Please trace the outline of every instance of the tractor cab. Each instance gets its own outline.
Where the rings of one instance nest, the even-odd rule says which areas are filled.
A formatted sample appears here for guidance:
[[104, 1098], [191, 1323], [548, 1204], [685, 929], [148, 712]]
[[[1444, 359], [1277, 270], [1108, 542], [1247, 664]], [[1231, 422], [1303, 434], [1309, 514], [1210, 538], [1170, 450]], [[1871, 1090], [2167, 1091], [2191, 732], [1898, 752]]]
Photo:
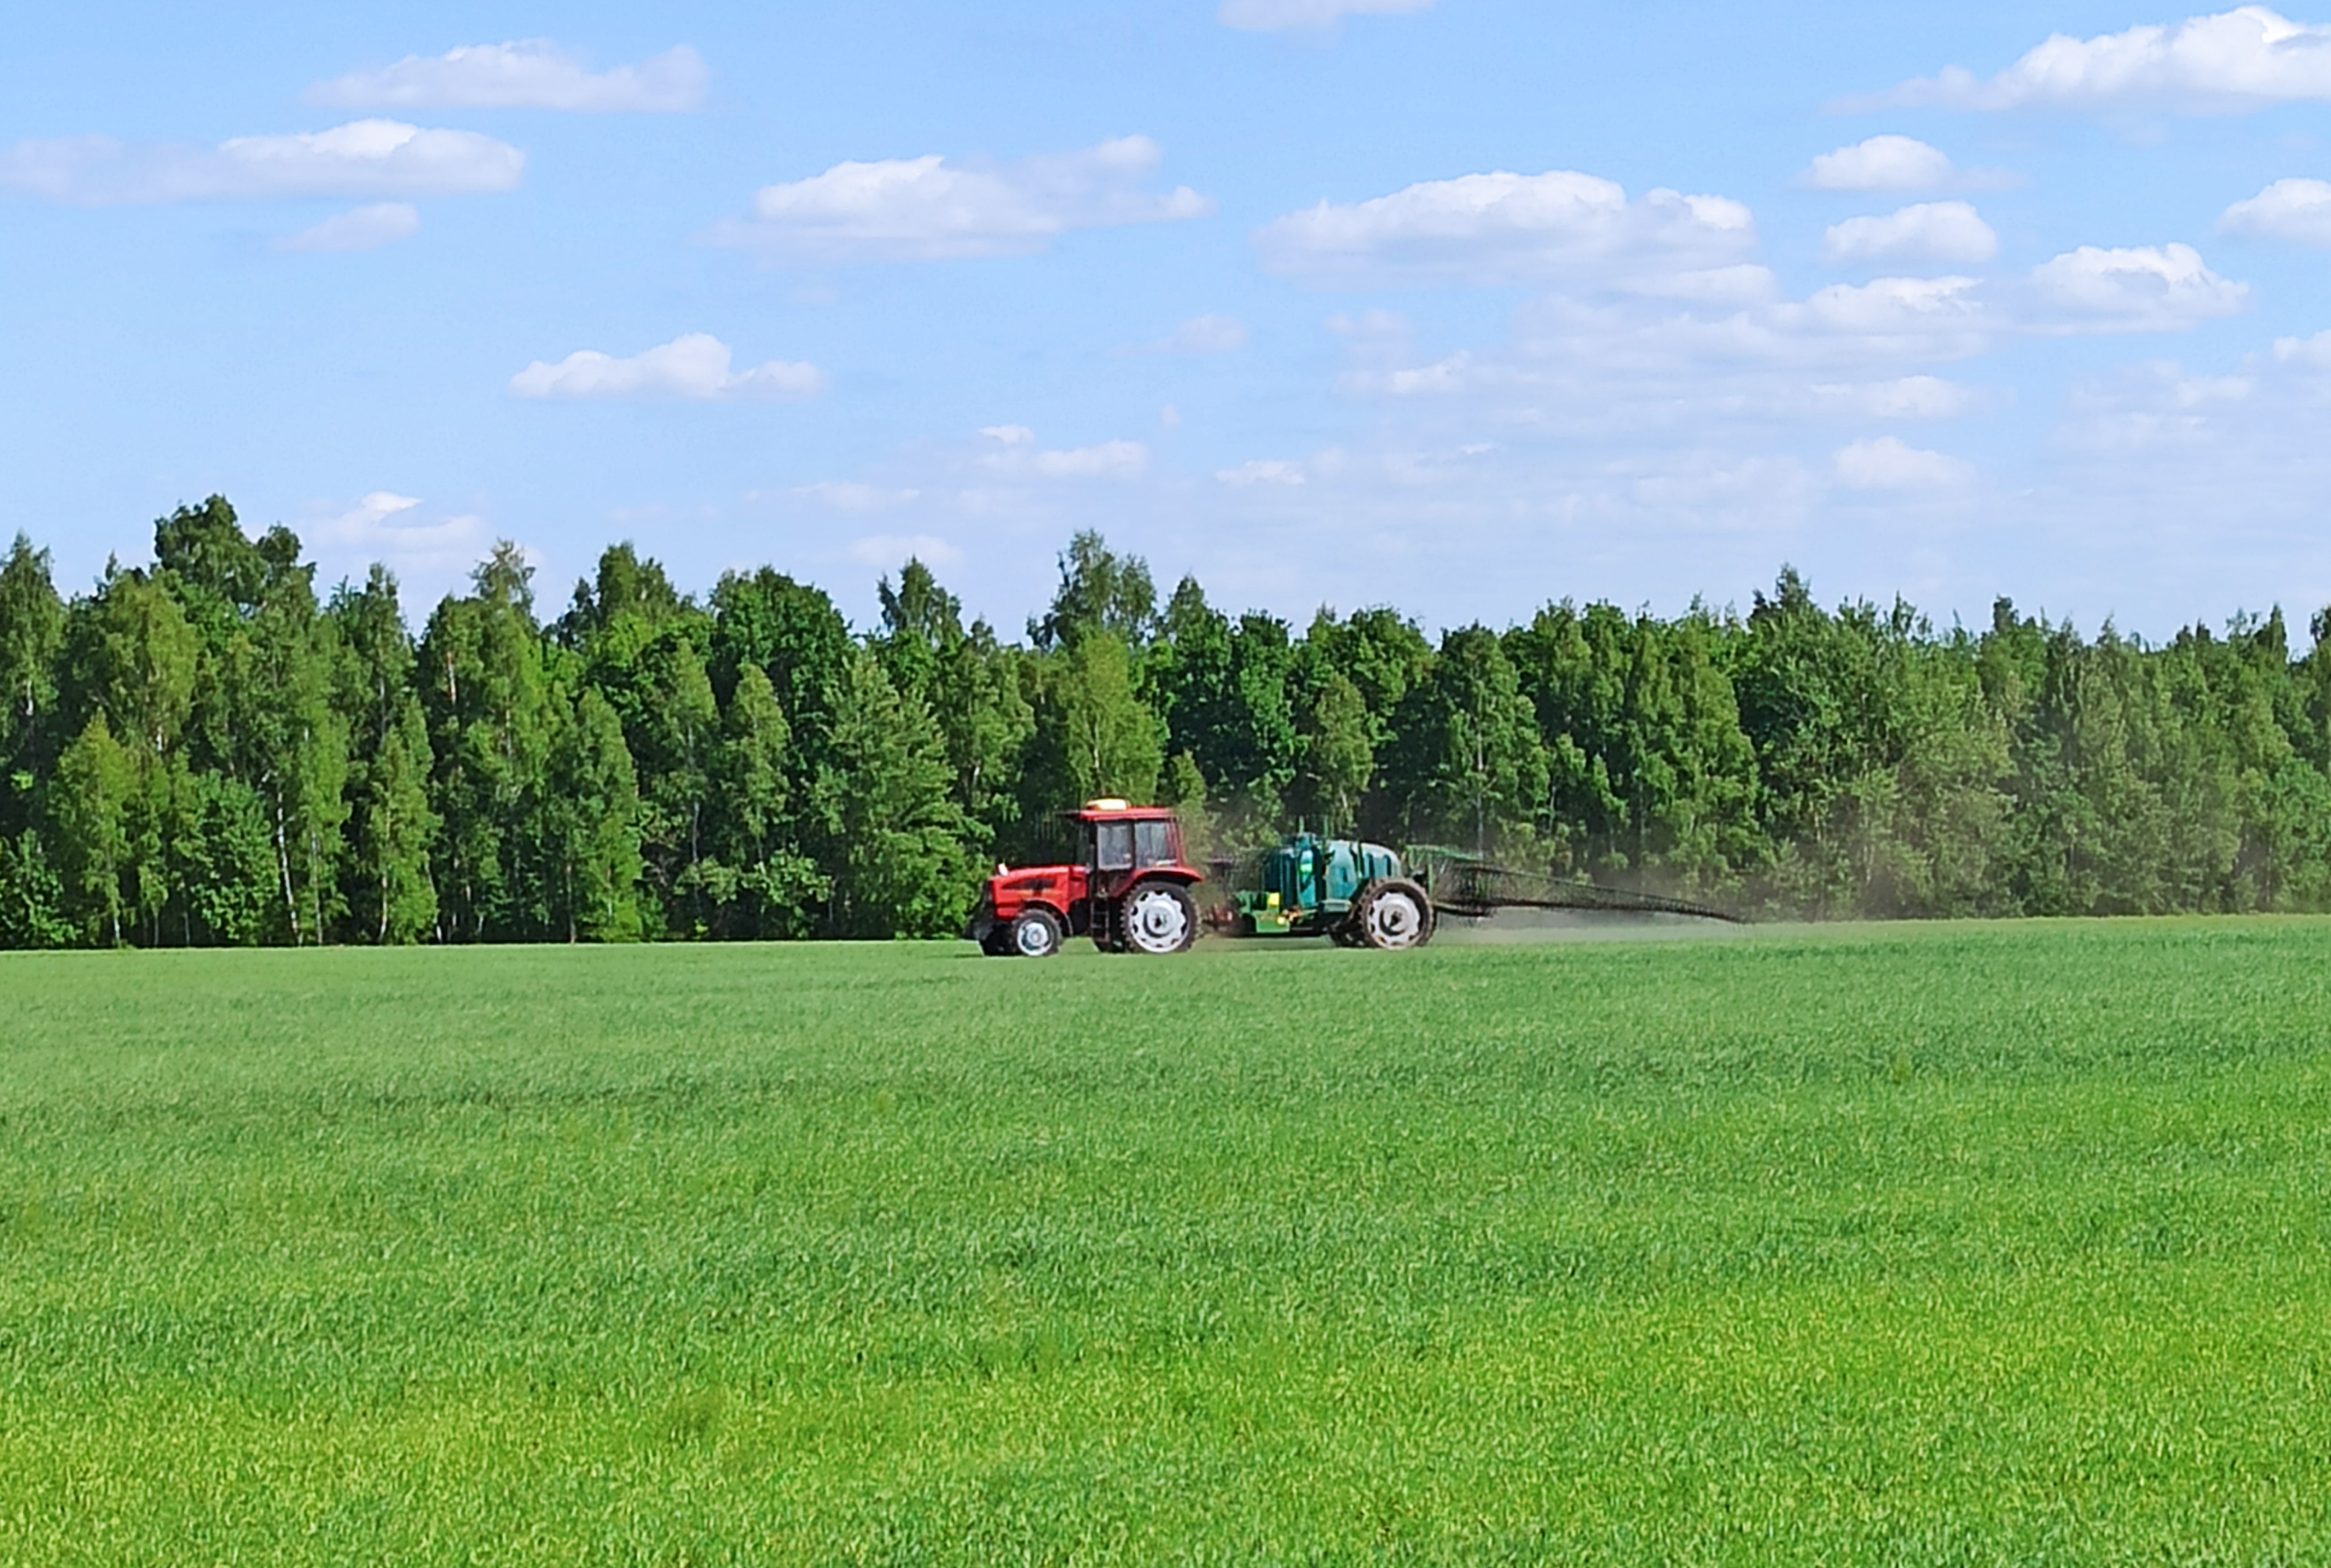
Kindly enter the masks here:
[[1160, 955], [1185, 951], [1197, 933], [1198, 918], [1190, 889], [1204, 877], [1186, 864], [1181, 824], [1171, 808], [1134, 806], [1123, 800], [1103, 799], [1064, 815], [1075, 836], [1073, 860], [1069, 864], [1019, 870], [1002, 868], [989, 881], [966, 934], [994, 956], [1051, 956], [1067, 936], [1089, 936], [1102, 951]]

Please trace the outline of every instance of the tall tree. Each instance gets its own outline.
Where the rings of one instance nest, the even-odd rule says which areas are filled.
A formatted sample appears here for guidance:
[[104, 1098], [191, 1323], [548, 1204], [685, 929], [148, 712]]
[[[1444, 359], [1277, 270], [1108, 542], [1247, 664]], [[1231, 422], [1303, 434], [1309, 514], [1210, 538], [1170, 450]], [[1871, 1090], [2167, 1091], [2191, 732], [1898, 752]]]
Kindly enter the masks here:
[[1398, 717], [1397, 759], [1404, 787], [1403, 815], [1412, 837], [1458, 833], [1480, 851], [1529, 846], [1548, 792], [1548, 774], [1536, 715], [1495, 632], [1476, 625], [1447, 634], [1429, 674], [1408, 693]]
[[642, 932], [637, 896], [642, 870], [636, 775], [615, 710], [595, 689], [585, 689], [568, 713], [558, 714], [557, 736], [547, 761], [547, 787], [539, 818], [545, 835], [543, 870], [538, 882], [548, 902], [543, 924], [569, 942], [635, 940]]
[[415, 686], [417, 657], [400, 607], [396, 580], [385, 568], [375, 565], [361, 590], [342, 584], [328, 606], [340, 653], [334, 704], [352, 738], [347, 794], [349, 816], [341, 893], [356, 940], [397, 946], [422, 940], [434, 930], [439, 912], [429, 858], [442, 824], [427, 792], [433, 764], [427, 723]]
[[813, 932], [815, 910], [832, 894], [832, 881], [797, 847], [789, 773], [790, 730], [766, 673], [756, 665], [746, 665], [722, 717], [722, 736], [713, 761], [715, 811], [709, 832], [712, 852], [695, 866], [689, 892], [703, 897], [711, 934], [732, 937], [766, 939], [800, 937]]
[[81, 733], [61, 755], [48, 804], [56, 840], [65, 849], [62, 871], [69, 907], [88, 937], [119, 946], [124, 941], [124, 915], [135, 913], [135, 901], [126, 895], [125, 881], [135, 873], [134, 817], [141, 791], [138, 758], [114, 737], [102, 710], [92, 713]]
[[541, 803], [554, 717], [540, 632], [532, 614], [531, 568], [516, 545], [505, 542], [473, 573], [471, 594], [444, 599], [432, 615], [420, 649], [419, 663], [434, 769], [433, 800], [443, 821], [440, 866], [433, 875], [448, 937], [484, 941], [533, 929], [528, 911], [544, 907], [545, 890], [531, 883], [524, 846], [538, 826], [530, 820]]
[[1069, 647], [1088, 633], [1108, 633], [1135, 651], [1146, 648], [1158, 632], [1155, 587], [1146, 562], [1137, 556], [1118, 556], [1098, 531], [1078, 532], [1058, 559], [1060, 582], [1049, 611], [1028, 623], [1029, 639], [1041, 651]]
[[[56, 696], [56, 668], [63, 640], [65, 608], [53, 585], [48, 551], [35, 549], [20, 532], [0, 570], [0, 769], [23, 766], [35, 760], [27, 755], [36, 722], [52, 708]], [[0, 790], [0, 828], [9, 824], [5, 803], [14, 790]]]
[[937, 727], [920, 704], [900, 697], [871, 653], [861, 652], [851, 660], [832, 733], [832, 759], [818, 784], [815, 802], [824, 845], [822, 870], [832, 881], [829, 932], [847, 938], [955, 936], [968, 908], [978, 879], [977, 864], [966, 853], [963, 816], [952, 799], [952, 778]]

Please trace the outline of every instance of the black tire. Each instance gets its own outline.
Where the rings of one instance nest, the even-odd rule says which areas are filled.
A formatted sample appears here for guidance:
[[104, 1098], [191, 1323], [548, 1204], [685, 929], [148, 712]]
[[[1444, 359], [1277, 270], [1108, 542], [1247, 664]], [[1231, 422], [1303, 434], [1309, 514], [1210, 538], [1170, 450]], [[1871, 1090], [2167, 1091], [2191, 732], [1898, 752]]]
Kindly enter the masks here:
[[1152, 881], [1137, 885], [1119, 903], [1117, 924], [1120, 950], [1150, 955], [1165, 955], [1186, 951], [1194, 943], [1198, 927], [1194, 902], [1186, 889], [1174, 882]]
[[1348, 917], [1334, 926], [1328, 933], [1332, 942], [1339, 947], [1356, 948], [1366, 945], [1359, 932], [1356, 917]]
[[1046, 958], [1059, 955], [1062, 942], [1062, 928], [1059, 919], [1048, 910], [1040, 908], [1026, 910], [1013, 922], [1009, 928], [1010, 955], [1022, 957]]
[[1436, 924], [1432, 903], [1422, 887], [1403, 878], [1374, 884], [1363, 892], [1353, 911], [1353, 924], [1360, 940], [1369, 946], [1384, 951], [1400, 951], [1422, 947], [1431, 941]]

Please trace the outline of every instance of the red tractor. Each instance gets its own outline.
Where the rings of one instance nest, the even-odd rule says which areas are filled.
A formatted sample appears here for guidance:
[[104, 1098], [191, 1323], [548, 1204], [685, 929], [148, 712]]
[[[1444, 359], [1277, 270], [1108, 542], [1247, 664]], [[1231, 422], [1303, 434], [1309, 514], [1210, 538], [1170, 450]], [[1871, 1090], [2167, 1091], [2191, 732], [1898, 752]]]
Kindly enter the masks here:
[[1189, 948], [1200, 927], [1191, 889], [1205, 879], [1186, 863], [1180, 823], [1170, 808], [1134, 808], [1122, 800], [1099, 800], [1067, 816], [1078, 833], [1077, 864], [1000, 870], [988, 883], [966, 934], [994, 956], [1050, 957], [1070, 935], [1089, 936], [1101, 951], [1166, 955]]

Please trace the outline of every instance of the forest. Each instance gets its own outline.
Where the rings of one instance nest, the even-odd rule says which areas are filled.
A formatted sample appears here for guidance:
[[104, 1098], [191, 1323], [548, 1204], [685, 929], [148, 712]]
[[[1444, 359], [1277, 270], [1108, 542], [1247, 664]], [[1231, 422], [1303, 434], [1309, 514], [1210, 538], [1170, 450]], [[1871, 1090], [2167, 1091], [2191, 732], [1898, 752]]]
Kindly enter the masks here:
[[1204, 854], [1230, 853], [1300, 824], [1394, 843], [1452, 842], [1554, 874], [1712, 899], [1756, 917], [1827, 919], [2297, 911], [2331, 908], [2331, 611], [2317, 615], [2302, 658], [2279, 612], [2155, 642], [2026, 615], [2003, 598], [1984, 628], [1938, 627], [1907, 603], [1826, 606], [1788, 569], [1743, 613], [1698, 603], [1676, 619], [1553, 599], [1525, 625], [1426, 632], [1391, 606], [1318, 612], [1308, 626], [1216, 607], [1191, 577], [1161, 599], [1146, 563], [1086, 531], [1063, 549], [1051, 606], [1015, 639], [975, 618], [917, 561], [881, 583], [880, 624], [854, 629], [824, 592], [771, 569], [728, 573], [700, 599], [624, 543], [551, 615], [521, 549], [502, 544], [414, 630], [388, 571], [322, 590], [295, 534], [278, 526], [254, 540], [217, 497], [157, 521], [150, 565], [111, 565], [87, 594], [60, 594], [47, 553], [19, 535], [0, 576], [0, 948], [952, 936], [992, 866], [1051, 857], [1061, 810], [1101, 794], [1178, 805]]

